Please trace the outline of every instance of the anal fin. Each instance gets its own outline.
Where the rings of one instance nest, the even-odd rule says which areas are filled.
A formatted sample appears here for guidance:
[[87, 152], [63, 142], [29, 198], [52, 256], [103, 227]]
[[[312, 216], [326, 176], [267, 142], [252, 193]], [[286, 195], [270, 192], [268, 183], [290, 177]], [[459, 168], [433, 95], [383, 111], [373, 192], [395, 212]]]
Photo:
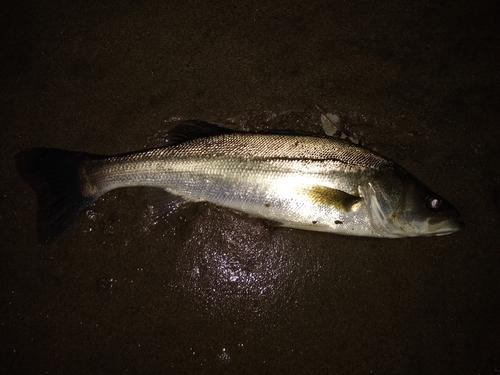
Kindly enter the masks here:
[[162, 189], [154, 188], [148, 188], [145, 196], [148, 210], [147, 215], [147, 219], [150, 225], [154, 226], [163, 218], [168, 216], [179, 209], [179, 208], [187, 202], [185, 200]]

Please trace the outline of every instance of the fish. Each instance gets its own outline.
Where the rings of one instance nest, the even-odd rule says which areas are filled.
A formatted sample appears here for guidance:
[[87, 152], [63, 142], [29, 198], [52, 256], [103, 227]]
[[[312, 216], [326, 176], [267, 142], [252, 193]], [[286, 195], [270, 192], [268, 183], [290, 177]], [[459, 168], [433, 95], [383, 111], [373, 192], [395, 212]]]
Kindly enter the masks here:
[[280, 132], [240, 132], [204, 122], [192, 120], [180, 124], [169, 132], [162, 147], [108, 156], [44, 147], [32, 148], [18, 152], [14, 157], [18, 173], [33, 189], [37, 198], [37, 235], [40, 243], [47, 244], [66, 231], [79, 215], [86, 210], [100, 197], [113, 189], [142, 186], [158, 188], [186, 202], [207, 202], [245, 213], [283, 227], [363, 237], [394, 238], [447, 235], [462, 229], [465, 225], [457, 218], [461, 215], [448, 201], [432, 191], [399, 165], [376, 152], [344, 140], [326, 136]]

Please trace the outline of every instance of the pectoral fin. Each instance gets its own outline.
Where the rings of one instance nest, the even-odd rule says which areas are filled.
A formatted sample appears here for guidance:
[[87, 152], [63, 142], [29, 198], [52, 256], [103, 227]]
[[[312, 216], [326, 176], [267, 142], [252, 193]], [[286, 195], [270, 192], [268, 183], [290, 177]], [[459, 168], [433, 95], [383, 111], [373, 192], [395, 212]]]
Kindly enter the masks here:
[[348, 212], [355, 211], [359, 208], [362, 197], [351, 195], [340, 190], [320, 185], [302, 185], [297, 188], [301, 194], [306, 195], [318, 204], [330, 206], [343, 211]]

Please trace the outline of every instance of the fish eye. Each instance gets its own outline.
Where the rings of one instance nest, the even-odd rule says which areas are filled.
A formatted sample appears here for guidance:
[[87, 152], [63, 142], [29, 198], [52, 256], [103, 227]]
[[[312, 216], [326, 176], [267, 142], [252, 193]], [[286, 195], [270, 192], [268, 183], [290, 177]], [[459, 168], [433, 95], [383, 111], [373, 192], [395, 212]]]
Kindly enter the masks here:
[[441, 207], [443, 202], [442, 201], [440, 198], [429, 196], [427, 196], [426, 199], [429, 210], [430, 209], [433, 211], [438, 211]]

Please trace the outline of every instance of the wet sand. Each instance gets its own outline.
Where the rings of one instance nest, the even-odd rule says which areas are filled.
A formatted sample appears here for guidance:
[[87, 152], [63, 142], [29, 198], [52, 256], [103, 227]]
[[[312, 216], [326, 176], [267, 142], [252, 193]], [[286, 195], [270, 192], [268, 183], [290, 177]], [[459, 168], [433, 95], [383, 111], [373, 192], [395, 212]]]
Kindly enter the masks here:
[[[179, 374], [183, 373], [404, 374], [493, 374], [500, 371], [500, 201], [499, 112], [500, 7], [496, 1], [464, 2], [298, 2], [249, 1], [233, 4], [196, 1], [150, 2], [9, 2], [1, 12], [0, 98], [1, 175], [0, 184], [0, 370], [6, 374]], [[320, 132], [318, 106], [337, 114], [371, 146], [399, 163], [454, 204], [462, 214], [466, 229], [450, 236], [393, 240], [355, 238], [270, 227], [267, 223], [208, 204], [187, 204], [154, 226], [148, 222], [144, 188], [114, 191], [102, 198], [53, 244], [41, 247], [36, 240], [36, 198], [16, 173], [13, 153], [29, 147], [46, 146], [108, 154], [140, 149], [176, 118], [199, 119], [247, 130], [284, 129]]]

